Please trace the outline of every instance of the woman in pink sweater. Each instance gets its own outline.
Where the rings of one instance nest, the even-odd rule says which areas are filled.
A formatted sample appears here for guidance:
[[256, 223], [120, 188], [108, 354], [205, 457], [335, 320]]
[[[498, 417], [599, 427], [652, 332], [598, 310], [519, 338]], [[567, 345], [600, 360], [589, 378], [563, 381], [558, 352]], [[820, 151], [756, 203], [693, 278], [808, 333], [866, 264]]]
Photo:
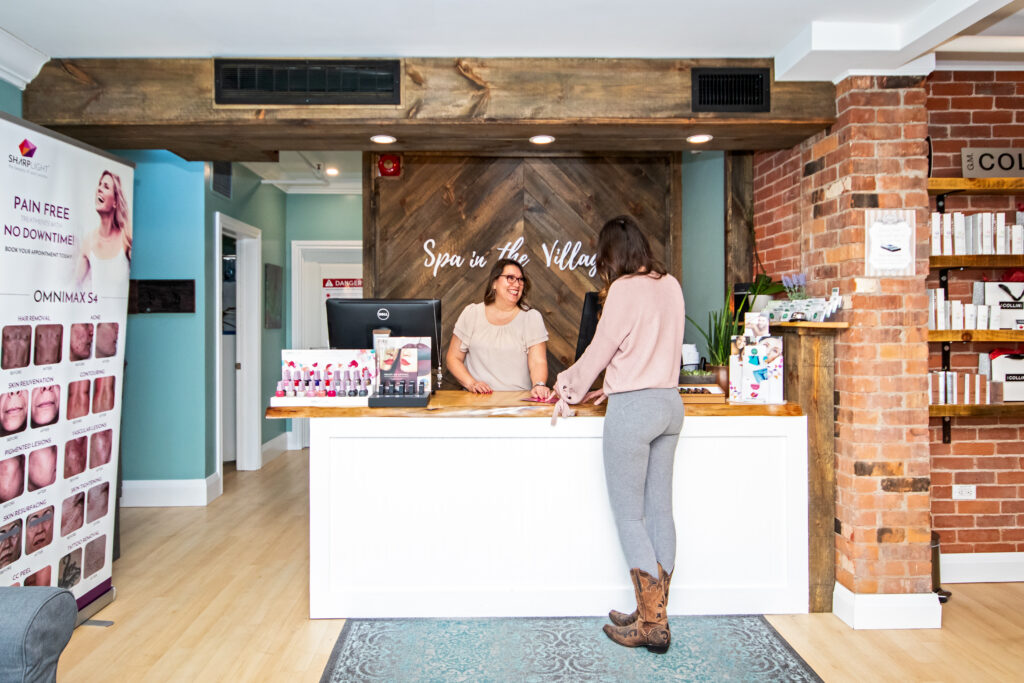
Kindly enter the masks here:
[[[608, 399], [603, 435], [604, 462], [609, 498], [636, 595], [638, 609], [630, 616], [612, 610], [609, 616], [614, 625], [604, 625], [604, 632], [614, 641], [628, 647], [646, 646], [651, 651], [663, 653], [671, 642], [666, 610], [676, 544], [672, 505], [672, 478], [674, 455], [683, 420], [683, 404], [677, 388], [685, 317], [681, 285], [652, 254], [649, 244], [633, 217], [621, 216], [606, 223], [600, 232], [597, 256], [598, 272], [606, 284], [604, 306], [593, 340], [577, 363], [558, 375], [555, 387], [561, 402], [571, 404]], [[603, 389], [588, 391], [602, 369], [605, 373]]]

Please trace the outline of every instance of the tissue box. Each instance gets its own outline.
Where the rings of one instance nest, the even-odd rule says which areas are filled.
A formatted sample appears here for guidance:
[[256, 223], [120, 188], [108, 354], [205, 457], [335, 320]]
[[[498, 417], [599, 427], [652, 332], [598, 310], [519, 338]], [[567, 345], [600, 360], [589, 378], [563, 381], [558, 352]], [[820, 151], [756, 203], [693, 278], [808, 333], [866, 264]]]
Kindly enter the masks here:
[[997, 356], [991, 359], [992, 382], [1003, 382], [1003, 401], [1007, 402], [1016, 401], [1024, 401], [1024, 352], [1015, 354], [1005, 354]]

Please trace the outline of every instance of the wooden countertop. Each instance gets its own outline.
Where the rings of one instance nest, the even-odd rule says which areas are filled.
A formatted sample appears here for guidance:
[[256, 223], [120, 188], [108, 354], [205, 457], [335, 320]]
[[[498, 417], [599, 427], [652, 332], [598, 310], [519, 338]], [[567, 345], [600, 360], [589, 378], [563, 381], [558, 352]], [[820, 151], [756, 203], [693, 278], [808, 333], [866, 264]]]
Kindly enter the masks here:
[[[554, 405], [530, 403], [520, 399], [529, 396], [529, 392], [496, 392], [490, 395], [479, 395], [456, 390], [435, 392], [426, 408], [313, 407], [268, 407], [265, 414], [267, 418], [369, 417], [531, 417], [550, 418]], [[794, 402], [776, 405], [717, 404], [686, 404], [686, 416], [799, 416], [803, 414], [799, 405]], [[598, 406], [590, 404], [573, 406], [577, 416], [602, 417], [605, 412], [605, 403]]]

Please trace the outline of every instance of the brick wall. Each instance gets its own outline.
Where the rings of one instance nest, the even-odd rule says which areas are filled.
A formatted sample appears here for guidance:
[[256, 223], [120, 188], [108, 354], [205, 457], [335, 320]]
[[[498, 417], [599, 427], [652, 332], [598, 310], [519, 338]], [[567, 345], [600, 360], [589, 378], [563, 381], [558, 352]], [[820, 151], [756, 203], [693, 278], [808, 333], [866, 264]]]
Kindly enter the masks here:
[[[931, 420], [932, 488], [933, 525], [942, 538], [942, 553], [1024, 552], [1024, 423], [1018, 418], [953, 418], [951, 444], [942, 444], [940, 419]], [[934, 72], [926, 81], [929, 134], [933, 142], [933, 175], [937, 177], [960, 177], [961, 171], [960, 149], [966, 146], [1024, 148], [1024, 72], [944, 72]], [[1014, 211], [1024, 197], [990, 196], [952, 196], [947, 199], [947, 211]], [[1013, 346], [1005, 343], [953, 344], [951, 369], [977, 371], [977, 353]], [[950, 296], [970, 302], [970, 283], [977, 279], [1000, 280], [1002, 271], [951, 271]], [[977, 501], [952, 501], [952, 484], [976, 484]], [[930, 358], [931, 369], [940, 369], [941, 362], [937, 343]], [[928, 286], [937, 287], [937, 273], [929, 277]]]
[[[830, 130], [791, 149], [755, 155], [755, 236], [767, 272], [777, 275], [799, 269], [807, 273], [811, 294], [822, 295], [836, 285], [845, 296], [846, 309], [838, 318], [852, 324], [836, 341], [836, 359], [837, 581], [855, 593], [924, 593], [930, 591], [930, 472], [927, 396], [927, 297], [926, 293], [928, 221], [925, 91], [921, 79], [886, 77], [850, 77], [837, 86], [837, 122]], [[864, 228], [866, 208], [917, 209], [917, 268], [914, 277], [864, 279]]]

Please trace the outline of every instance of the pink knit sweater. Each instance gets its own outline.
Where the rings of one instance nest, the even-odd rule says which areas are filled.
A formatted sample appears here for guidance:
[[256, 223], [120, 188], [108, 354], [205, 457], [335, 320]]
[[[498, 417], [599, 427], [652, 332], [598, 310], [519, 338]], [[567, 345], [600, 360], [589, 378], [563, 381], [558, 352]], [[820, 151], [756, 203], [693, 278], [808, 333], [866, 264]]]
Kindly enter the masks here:
[[612, 283], [592, 342], [577, 362], [557, 376], [555, 387], [560, 397], [570, 404], [579, 403], [601, 371], [605, 369], [604, 392], [610, 394], [650, 388], [674, 388], [678, 386], [685, 318], [683, 294], [678, 280], [669, 274], [658, 278], [645, 275], [622, 276]]

